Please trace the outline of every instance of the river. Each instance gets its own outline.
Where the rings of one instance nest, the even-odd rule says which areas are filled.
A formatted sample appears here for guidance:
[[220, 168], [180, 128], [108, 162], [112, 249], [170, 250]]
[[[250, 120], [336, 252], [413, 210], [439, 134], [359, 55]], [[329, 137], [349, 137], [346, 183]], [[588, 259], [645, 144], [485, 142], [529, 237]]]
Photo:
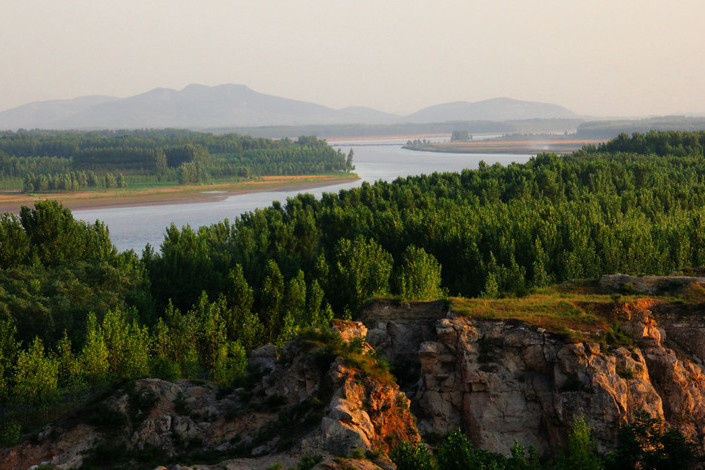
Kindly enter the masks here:
[[346, 154], [353, 148], [355, 171], [361, 179], [353, 182], [302, 191], [288, 189], [236, 195], [217, 201], [195, 203], [136, 206], [73, 211], [74, 217], [92, 223], [98, 220], [105, 222], [110, 230], [111, 239], [119, 250], [133, 249], [139, 253], [149, 243], [157, 250], [163, 240], [165, 230], [172, 222], [180, 227], [188, 224], [193, 228], [211, 224], [227, 218], [233, 221], [245, 212], [270, 206], [273, 201], [285, 202], [288, 197], [292, 197], [302, 192], [308, 192], [318, 197], [325, 192], [333, 192], [358, 186], [364, 181], [372, 183], [379, 180], [390, 181], [400, 177], [437, 172], [456, 172], [466, 168], [475, 169], [483, 159], [489, 165], [497, 163], [505, 165], [511, 162], [526, 162], [532, 155], [486, 154], [456, 154], [412, 151], [401, 148], [407, 139], [387, 139], [362, 141], [339, 141], [330, 143]]

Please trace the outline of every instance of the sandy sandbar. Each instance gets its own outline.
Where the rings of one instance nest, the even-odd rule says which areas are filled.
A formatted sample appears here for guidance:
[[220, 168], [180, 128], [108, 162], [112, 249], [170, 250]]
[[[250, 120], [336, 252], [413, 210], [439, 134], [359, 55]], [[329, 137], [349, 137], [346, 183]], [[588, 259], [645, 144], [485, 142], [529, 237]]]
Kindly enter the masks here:
[[233, 195], [284, 189], [291, 190], [304, 190], [355, 181], [359, 179], [356, 174], [343, 175], [266, 176], [253, 181], [223, 183], [204, 185], [152, 187], [141, 189], [130, 188], [62, 193], [50, 193], [30, 195], [16, 191], [8, 191], [0, 192], [0, 213], [19, 213], [21, 206], [32, 206], [36, 200], [55, 199], [72, 210], [92, 209], [167, 204], [182, 204], [222, 200]]

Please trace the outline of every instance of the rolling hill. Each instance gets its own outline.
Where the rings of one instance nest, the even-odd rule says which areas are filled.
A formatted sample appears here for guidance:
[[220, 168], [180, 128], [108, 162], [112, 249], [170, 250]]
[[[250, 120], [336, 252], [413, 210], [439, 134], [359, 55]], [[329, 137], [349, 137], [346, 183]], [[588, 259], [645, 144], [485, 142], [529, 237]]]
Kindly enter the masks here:
[[471, 103], [467, 102], [455, 102], [428, 107], [408, 116], [393, 115], [365, 107], [350, 107], [335, 109], [317, 104], [259, 93], [244, 85], [227, 84], [218, 86], [190, 85], [179, 91], [166, 88], [157, 88], [141, 94], [125, 98], [94, 96], [32, 103], [0, 112], [0, 129], [36, 128], [57, 129], [143, 128], [162, 128], [166, 127], [200, 129], [268, 126], [297, 126], [306, 125], [423, 123], [457, 121], [500, 121], [524, 119], [575, 118], [575, 113], [557, 105], [500, 98]]

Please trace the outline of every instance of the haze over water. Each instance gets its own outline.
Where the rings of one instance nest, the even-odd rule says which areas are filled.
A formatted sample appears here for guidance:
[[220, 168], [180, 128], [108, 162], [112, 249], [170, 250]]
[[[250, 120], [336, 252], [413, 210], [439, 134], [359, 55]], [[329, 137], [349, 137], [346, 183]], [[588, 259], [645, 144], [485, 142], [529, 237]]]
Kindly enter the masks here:
[[400, 177], [438, 172], [458, 172], [465, 168], [476, 169], [481, 160], [489, 164], [499, 163], [504, 165], [514, 162], [527, 162], [532, 155], [484, 154], [456, 154], [412, 151], [400, 148], [407, 139], [385, 140], [345, 142], [343, 141], [330, 143], [346, 154], [353, 148], [355, 171], [361, 179], [353, 182], [300, 191], [291, 189], [251, 193], [231, 196], [219, 201], [179, 204], [140, 206], [74, 211], [74, 217], [91, 223], [98, 219], [105, 222], [109, 228], [112, 241], [119, 250], [133, 249], [139, 253], [149, 243], [157, 250], [164, 239], [165, 229], [172, 223], [179, 227], [189, 224], [193, 228], [211, 224], [227, 219], [234, 221], [243, 213], [270, 206], [274, 200], [285, 203], [286, 199], [303, 192], [319, 197], [325, 192], [334, 192], [359, 186], [365, 181], [371, 183], [379, 180], [390, 181]]

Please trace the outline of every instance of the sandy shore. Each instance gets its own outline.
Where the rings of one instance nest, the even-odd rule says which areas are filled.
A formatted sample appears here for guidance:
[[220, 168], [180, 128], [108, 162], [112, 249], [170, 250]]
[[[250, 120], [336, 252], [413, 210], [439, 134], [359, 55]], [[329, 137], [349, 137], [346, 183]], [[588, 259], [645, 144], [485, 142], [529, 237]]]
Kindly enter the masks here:
[[92, 209], [167, 204], [182, 204], [223, 200], [232, 195], [284, 189], [289, 190], [304, 190], [355, 181], [359, 179], [356, 174], [344, 175], [267, 176], [251, 181], [202, 185], [154, 187], [141, 189], [132, 188], [62, 193], [50, 193], [38, 195], [30, 195], [15, 191], [0, 192], [0, 213], [19, 213], [21, 206], [32, 206], [35, 200], [54, 199], [72, 210]]
[[491, 153], [514, 154], [534, 154], [542, 152], [551, 152], [561, 154], [571, 153], [579, 150], [586, 145], [596, 145], [606, 141], [599, 139], [558, 139], [516, 140], [500, 140], [481, 140], [465, 142], [446, 142], [432, 143], [403, 147], [412, 150], [451, 153]]
[[339, 137], [325, 138], [325, 140], [329, 142], [350, 141], [369, 141], [382, 140], [405, 139], [409, 140], [414, 139], [431, 138], [435, 138], [439, 137], [444, 138], [450, 138], [451, 134], [449, 133], [429, 133], [427, 134], [401, 135], [377, 136], [355, 137]]

